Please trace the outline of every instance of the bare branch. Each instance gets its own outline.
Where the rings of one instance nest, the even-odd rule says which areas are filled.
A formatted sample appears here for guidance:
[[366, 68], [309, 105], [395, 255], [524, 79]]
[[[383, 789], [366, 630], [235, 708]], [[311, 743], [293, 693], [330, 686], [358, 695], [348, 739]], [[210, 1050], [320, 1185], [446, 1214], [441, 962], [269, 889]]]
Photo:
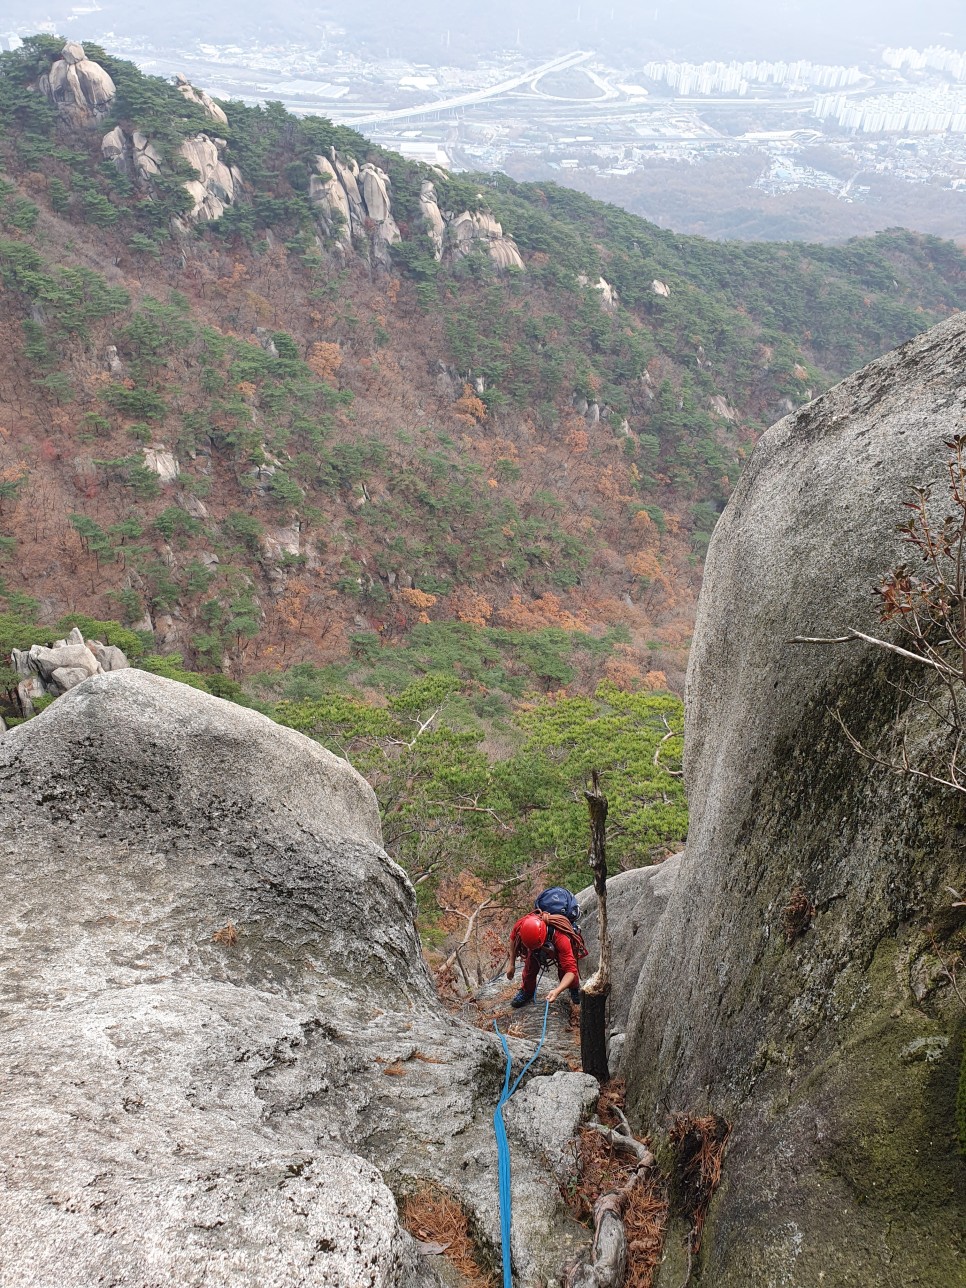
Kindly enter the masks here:
[[[855, 752], [863, 758], [900, 776], [920, 778], [949, 788], [960, 793], [966, 794], [966, 783], [955, 778], [946, 778], [934, 772], [917, 768], [910, 763], [905, 738], [901, 745], [901, 758], [897, 761], [872, 752], [852, 733], [838, 711], [832, 713]], [[952, 772], [959, 773], [958, 768], [954, 764]]]
[[662, 712], [662, 720], [667, 732], [660, 740], [655, 750], [652, 762], [654, 767], [663, 769], [670, 776], [683, 777], [683, 770], [670, 770], [660, 763], [660, 755], [661, 749], [666, 742], [675, 737], [683, 737], [683, 735], [671, 729], [666, 717]]
[[497, 882], [498, 891], [490, 893], [471, 913], [465, 913], [456, 907], [440, 905], [442, 911], [458, 916], [467, 923], [463, 939], [438, 970], [439, 976], [444, 974], [457, 964], [466, 981], [468, 993], [472, 991], [460, 954], [468, 945], [472, 937], [480, 915], [495, 903], [498, 892], [525, 879], [526, 873]]
[[501, 819], [492, 808], [476, 805], [456, 804], [458, 803], [427, 800], [425, 804], [444, 809], [449, 809], [460, 812], [480, 813], [490, 815], [499, 825], [502, 829], [507, 831], [512, 830], [512, 826]]
[[941, 661], [934, 660], [886, 641], [849, 627], [849, 634], [839, 637], [822, 638], [818, 637], [793, 637], [787, 643], [812, 644], [838, 644], [862, 641], [896, 654], [904, 658], [932, 668], [942, 673], [959, 676], [958, 670]]

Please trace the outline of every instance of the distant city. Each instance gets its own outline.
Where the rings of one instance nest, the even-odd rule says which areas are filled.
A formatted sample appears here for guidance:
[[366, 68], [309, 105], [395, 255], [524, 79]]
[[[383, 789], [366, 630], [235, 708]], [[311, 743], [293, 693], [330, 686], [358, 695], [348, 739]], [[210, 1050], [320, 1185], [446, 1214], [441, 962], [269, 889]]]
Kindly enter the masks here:
[[[130, 58], [147, 72], [168, 76], [181, 71], [216, 97], [248, 101], [281, 100], [291, 111], [328, 116], [413, 159], [458, 170], [506, 170], [518, 177], [581, 171], [585, 188], [595, 176], [607, 182], [645, 171], [657, 161], [689, 165], [751, 152], [763, 154], [760, 173], [752, 186], [762, 194], [818, 188], [846, 202], [863, 201], [869, 175], [889, 176], [906, 184], [938, 184], [951, 192], [966, 190], [966, 53], [944, 46], [881, 49], [852, 65], [807, 60], [631, 61], [623, 66], [588, 49], [572, 50], [538, 63], [519, 49], [483, 56], [471, 67], [446, 64], [447, 33], [441, 33], [440, 63], [432, 65], [394, 57], [362, 57], [345, 29], [329, 25], [318, 45], [185, 43], [184, 48], [160, 48], [147, 41], [101, 32], [97, 38], [111, 51]], [[30, 26], [0, 36], [0, 44], [10, 49]], [[98, 10], [80, 9], [89, 28]], [[818, 144], [826, 162], [815, 163]]]

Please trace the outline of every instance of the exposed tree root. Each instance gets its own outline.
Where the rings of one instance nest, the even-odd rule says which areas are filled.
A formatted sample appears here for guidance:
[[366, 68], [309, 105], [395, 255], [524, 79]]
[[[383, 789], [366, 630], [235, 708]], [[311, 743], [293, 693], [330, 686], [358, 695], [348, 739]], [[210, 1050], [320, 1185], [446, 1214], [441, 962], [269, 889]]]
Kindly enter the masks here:
[[651, 1288], [655, 1271], [660, 1262], [668, 1208], [666, 1188], [647, 1143], [634, 1137], [622, 1108], [623, 1084], [615, 1079], [603, 1088], [597, 1118], [583, 1129], [576, 1149], [575, 1172], [564, 1194], [576, 1216], [582, 1220], [593, 1219], [595, 1234], [590, 1261], [570, 1266], [563, 1282], [569, 1288]]

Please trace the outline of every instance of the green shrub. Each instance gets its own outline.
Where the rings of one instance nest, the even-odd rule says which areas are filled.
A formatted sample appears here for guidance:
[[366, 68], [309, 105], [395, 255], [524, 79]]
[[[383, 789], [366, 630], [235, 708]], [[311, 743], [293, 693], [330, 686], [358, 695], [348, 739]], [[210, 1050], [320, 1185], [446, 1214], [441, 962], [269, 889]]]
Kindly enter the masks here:
[[183, 538], [197, 534], [202, 526], [196, 519], [178, 506], [169, 506], [153, 520], [154, 526], [159, 533], [166, 541], [170, 541], [177, 537]]
[[155, 675], [180, 682], [200, 690], [207, 691], [206, 677], [185, 668], [182, 655], [178, 654], [159, 655], [153, 654], [142, 657], [138, 663], [139, 668]]
[[116, 621], [95, 619], [79, 613], [71, 613], [59, 620], [56, 629], [58, 636], [65, 636], [72, 628], [77, 627], [81, 632], [86, 640], [95, 639], [121, 649], [130, 661], [140, 658], [144, 652], [144, 645], [140, 635]]
[[226, 534], [236, 539], [252, 554], [258, 556], [262, 551], [261, 541], [264, 534], [264, 528], [262, 524], [255, 516], [238, 511], [231, 511], [224, 520], [222, 526]]

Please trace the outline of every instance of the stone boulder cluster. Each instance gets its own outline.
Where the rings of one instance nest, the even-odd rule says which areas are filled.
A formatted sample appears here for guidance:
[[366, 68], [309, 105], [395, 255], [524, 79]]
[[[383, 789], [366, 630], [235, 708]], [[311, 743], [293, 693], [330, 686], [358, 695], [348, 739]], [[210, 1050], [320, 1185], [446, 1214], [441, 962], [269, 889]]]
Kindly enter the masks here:
[[[179, 154], [197, 174], [197, 178], [185, 181], [184, 186], [194, 203], [186, 217], [197, 222], [216, 221], [222, 217], [226, 209], [237, 201], [244, 188], [244, 182], [240, 171], [225, 159], [226, 140], [202, 132], [180, 144]], [[146, 184], [162, 172], [164, 161], [158, 149], [147, 135], [137, 130], [126, 131], [119, 125], [104, 136], [101, 146], [103, 156], [125, 174]], [[186, 99], [198, 105], [218, 124], [228, 123], [224, 111], [203, 91], [196, 90], [183, 76], [179, 76], [177, 87]]]
[[65, 44], [60, 59], [53, 62], [48, 70], [38, 78], [38, 88], [66, 115], [82, 119], [86, 117], [98, 117], [106, 114], [116, 94], [115, 84], [106, 70], [87, 56], [82, 44], [70, 41]]
[[525, 265], [520, 251], [512, 237], [504, 233], [502, 226], [489, 211], [481, 210], [456, 213], [440, 208], [434, 182], [426, 179], [421, 185], [420, 206], [435, 259], [456, 261], [479, 249], [485, 250], [497, 269], [525, 271]]
[[101, 146], [102, 155], [124, 173], [145, 182], [161, 174], [163, 161], [162, 156], [146, 134], [140, 131], [125, 132], [120, 125], [104, 135]]
[[[401, 240], [401, 234], [393, 214], [391, 181], [385, 172], [370, 162], [360, 167], [353, 158], [343, 158], [333, 148], [328, 155], [316, 157], [316, 170], [310, 181], [310, 200], [325, 230], [348, 255], [357, 246], [369, 246], [373, 261], [387, 268], [390, 264], [389, 248]], [[454, 213], [440, 209], [433, 181], [425, 180], [421, 187], [420, 206], [434, 258], [454, 262], [480, 248], [484, 249], [498, 270], [525, 269], [524, 261], [513, 239], [504, 233], [501, 224], [487, 211]]]
[[[116, 95], [115, 83], [105, 69], [87, 56], [82, 44], [69, 41], [64, 47], [61, 58], [53, 62], [49, 70], [38, 78], [37, 87], [65, 114], [83, 122], [95, 121], [107, 113]], [[244, 186], [240, 171], [225, 160], [226, 141], [203, 132], [181, 144], [180, 154], [199, 176], [184, 183], [193, 203], [187, 217], [195, 221], [212, 221], [221, 218], [226, 208], [236, 201]], [[101, 147], [102, 155], [126, 175], [146, 185], [161, 174], [164, 164], [162, 153], [148, 135], [138, 130], [127, 131], [119, 124], [103, 136]], [[200, 107], [216, 125], [228, 124], [225, 112], [207, 93], [192, 86], [185, 76], [178, 75], [176, 88], [189, 101]]]
[[28, 650], [14, 649], [11, 654], [11, 666], [20, 678], [17, 688], [18, 703], [25, 718], [33, 716], [37, 699], [58, 697], [95, 675], [127, 669], [130, 663], [121, 648], [94, 639], [86, 640], [78, 628], [74, 627], [66, 637], [55, 641], [49, 646], [34, 645]]
[[391, 183], [384, 171], [369, 162], [360, 167], [353, 158], [342, 158], [333, 148], [329, 156], [316, 157], [316, 169], [310, 180], [309, 198], [317, 217], [328, 234], [346, 254], [351, 253], [354, 245], [369, 246], [373, 261], [387, 268], [390, 263], [389, 248], [401, 240], [401, 234], [392, 213]]

